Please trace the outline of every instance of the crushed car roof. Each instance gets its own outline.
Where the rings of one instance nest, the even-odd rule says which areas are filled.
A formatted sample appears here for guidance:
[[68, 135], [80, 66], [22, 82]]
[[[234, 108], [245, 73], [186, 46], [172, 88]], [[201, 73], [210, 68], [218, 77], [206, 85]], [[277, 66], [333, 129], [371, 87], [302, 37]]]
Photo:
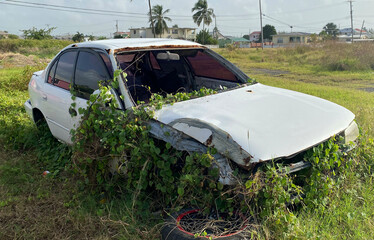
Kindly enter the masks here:
[[176, 39], [144, 38], [132, 38], [128, 39], [111, 39], [107, 40], [91, 41], [72, 44], [67, 47], [88, 47], [99, 48], [108, 50], [112, 50], [115, 52], [135, 50], [141, 49], [168, 48], [195, 48], [193, 47], [200, 48], [204, 46], [194, 42], [183, 40]]

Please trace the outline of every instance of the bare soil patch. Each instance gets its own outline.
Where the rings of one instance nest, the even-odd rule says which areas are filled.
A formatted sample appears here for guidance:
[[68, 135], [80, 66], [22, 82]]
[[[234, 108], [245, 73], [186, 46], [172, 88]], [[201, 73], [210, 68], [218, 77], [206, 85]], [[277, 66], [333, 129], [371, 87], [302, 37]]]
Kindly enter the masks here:
[[31, 66], [35, 66], [39, 64], [47, 63], [51, 60], [47, 59], [41, 59], [33, 55], [26, 56], [18, 53], [13, 53], [10, 52], [6, 53], [0, 53], [0, 70], [1, 68], [12, 67], [21, 67], [29, 65]]
[[358, 90], [362, 90], [368, 92], [374, 92], [374, 87], [367, 87], [365, 88], [361, 88]]
[[283, 75], [291, 73], [288, 71], [276, 70], [260, 68], [251, 68], [252, 71], [259, 73], [275, 76], [279, 76], [279, 75], [283, 76]]

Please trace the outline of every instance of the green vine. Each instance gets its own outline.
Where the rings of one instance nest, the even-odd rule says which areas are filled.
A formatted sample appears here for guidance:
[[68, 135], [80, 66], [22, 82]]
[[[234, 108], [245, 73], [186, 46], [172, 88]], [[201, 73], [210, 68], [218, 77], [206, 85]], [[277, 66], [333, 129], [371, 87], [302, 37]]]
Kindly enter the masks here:
[[153, 116], [153, 109], [160, 109], [165, 105], [217, 93], [214, 90], [203, 88], [198, 91], [163, 95], [153, 93], [148, 104], [141, 104], [126, 111], [118, 110], [118, 105], [110, 90], [119, 86], [118, 77], [120, 73], [116, 71], [114, 80], [109, 84], [101, 85], [99, 94], [91, 95], [86, 109], [79, 109], [79, 113], [83, 116], [80, 126], [74, 132], [73, 160], [76, 172], [83, 178], [85, 183], [92, 191], [99, 192], [113, 193], [126, 191], [133, 194], [133, 209], [143, 199], [152, 197], [155, 201], [153, 208], [176, 208], [186, 206], [198, 206], [208, 212], [214, 209], [219, 212], [225, 212], [231, 214], [239, 209], [243, 212], [272, 221], [274, 228], [291, 226], [294, 216], [289, 206], [301, 203], [305, 206], [327, 205], [329, 196], [336, 185], [335, 177], [340, 169], [344, 169], [347, 165], [336, 141], [332, 139], [308, 151], [304, 159], [311, 163], [312, 167], [304, 172], [306, 179], [302, 185], [298, 184], [299, 180], [297, 175], [282, 171], [283, 165], [272, 162], [268, 163], [253, 175], [248, 173], [242, 174], [236, 170], [235, 175], [237, 182], [237, 186], [224, 186], [218, 181], [219, 169], [213, 168], [215, 149], [211, 149], [206, 153], [190, 153], [178, 151], [168, 143], [150, 138], [148, 122]]

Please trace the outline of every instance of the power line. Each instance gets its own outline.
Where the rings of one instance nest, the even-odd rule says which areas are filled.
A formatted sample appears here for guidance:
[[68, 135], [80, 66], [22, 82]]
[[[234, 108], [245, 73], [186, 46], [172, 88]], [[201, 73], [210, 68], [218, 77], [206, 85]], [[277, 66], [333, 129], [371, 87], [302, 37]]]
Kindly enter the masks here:
[[352, 37], [351, 38], [351, 42], [353, 43], [354, 36], [352, 35], [354, 35], [353, 22], [353, 15], [352, 4], [352, 0], [349, 0], [350, 6], [350, 10], [351, 26], [351, 33]]
[[114, 13], [130, 15], [134, 15], [143, 16], [147, 14], [139, 13], [127, 12], [108, 10], [95, 9], [87, 8], [73, 7], [60, 5], [48, 4], [42, 3], [30, 2], [15, 0], [4, 0], [4, 1], [16, 3], [27, 4], [31, 5], [44, 6], [58, 8], [66, 9], [79, 10], [103, 13], [103, 12], [108, 13]]
[[[49, 7], [37, 6], [28, 5], [12, 3], [2, 2], [0, 2], [0, 4], [10, 5], [17, 6], [33, 8], [41, 9], [45, 9], [57, 11], [69, 12], [89, 14], [101, 15], [108, 16], [114, 16], [113, 14], [107, 13], [103, 13], [84, 11], [63, 9], [53, 8]], [[133, 18], [143, 18], [140, 16], [130, 16]], [[115, 16], [127, 16], [125, 15], [119, 14]]]
[[344, 4], [344, 2], [340, 2], [342, 3], [337, 3], [325, 5], [317, 6], [318, 7], [304, 9], [288, 11], [282, 12], [284, 11], [280, 12], [268, 12], [271, 14], [285, 14], [298, 13], [311, 11], [321, 9], [325, 9], [329, 7], [334, 7]]
[[[147, 13], [139, 13], [119, 11], [109, 10], [97, 9], [89, 8], [75, 7], [59, 5], [42, 3], [33, 2], [29, 2], [16, 0], [3, 0], [9, 3], [2, 2], [4, 4], [28, 7], [34, 7], [38, 6], [40, 8], [54, 10], [61, 10], [59, 11], [68, 10], [74, 10], [73, 12], [77, 11], [81, 14], [81, 11], [104, 15], [104, 13], [110, 13], [124, 15], [135, 16], [144, 18], [148, 18], [148, 17]], [[233, 15], [216, 15], [217, 17], [224, 18], [237, 18], [249, 16], [253, 16], [256, 14], [245, 14], [237, 15], [239, 14], [235, 14]], [[175, 18], [181, 19], [186, 18], [191, 19], [193, 15], [175, 15], [169, 14], [168, 16]]]

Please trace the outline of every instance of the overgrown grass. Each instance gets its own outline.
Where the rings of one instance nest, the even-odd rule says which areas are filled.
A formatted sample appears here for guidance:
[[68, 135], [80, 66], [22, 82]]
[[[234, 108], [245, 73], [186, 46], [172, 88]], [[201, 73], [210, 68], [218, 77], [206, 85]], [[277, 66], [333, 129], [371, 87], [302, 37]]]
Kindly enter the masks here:
[[73, 42], [65, 40], [56, 40], [52, 39], [46, 40], [42, 40], [20, 39], [0, 39], [0, 53], [2, 52], [4, 53], [9, 52], [18, 53], [26, 55], [35, 55], [42, 58], [51, 58], [57, 54], [60, 50]]
[[218, 52], [233, 60], [240, 65], [244, 63], [240, 60], [246, 60], [246, 62], [250, 62], [256, 66], [265, 66], [271, 69], [285, 69], [292, 68], [293, 73], [300, 69], [311, 71], [326, 71], [330, 72], [341, 71], [370, 71], [374, 69], [374, 43], [370, 42], [366, 43], [350, 44], [345, 44], [333, 42], [317, 45], [306, 45], [293, 48], [266, 48], [263, 52], [259, 49], [243, 49], [231, 51], [226, 49], [219, 49]]
[[[153, 215], [146, 211], [150, 203], [144, 202], [137, 207], [143, 208], [142, 215], [134, 214], [131, 208], [131, 193], [125, 193], [108, 202], [106, 195], [91, 194], [82, 187], [71, 168], [71, 149], [53, 138], [50, 134], [38, 131], [25, 112], [23, 104], [28, 98], [26, 87], [33, 70], [39, 70], [39, 68], [26, 67], [20, 68], [0, 69], [0, 143], [2, 147], [0, 151], [0, 222], [0, 239], [103, 239], [157, 239], [162, 218], [160, 214]], [[46, 169], [50, 172], [46, 177], [42, 174]]]
[[[106, 194], [93, 195], [85, 190], [69, 167], [71, 150], [50, 137], [39, 133], [26, 115], [22, 105], [28, 97], [26, 86], [33, 68], [7, 68], [0, 71], [0, 143], [3, 147], [0, 151], [0, 223], [0, 238], [43, 239], [49, 238], [66, 239], [156, 239], [160, 237], [158, 232], [162, 218], [160, 213], [152, 214], [146, 211], [148, 205], [152, 204], [152, 200], [147, 200], [136, 207], [144, 214], [134, 216], [131, 193], [124, 193], [111, 200]], [[373, 85], [373, 75], [370, 69], [361, 70], [352, 69], [341, 72], [325, 68], [319, 62], [328, 50], [320, 46], [311, 49], [307, 48], [291, 49], [265, 49], [263, 63], [261, 51], [251, 50], [218, 51], [240, 66], [248, 75], [253, 76], [260, 82], [269, 85], [286, 88], [322, 97], [346, 107], [355, 113], [365, 135], [360, 146], [350, 155], [355, 165], [344, 173], [337, 188], [330, 196], [329, 204], [314, 209], [301, 206], [293, 211], [291, 216], [279, 223], [270, 217], [259, 224], [256, 235], [261, 239], [372, 239], [374, 232], [373, 211], [374, 205], [373, 190], [374, 149], [372, 139], [374, 135], [373, 126], [374, 114], [374, 94], [360, 89]], [[46, 177], [41, 176], [44, 169], [52, 172]], [[263, 69], [275, 70], [269, 72]]]

